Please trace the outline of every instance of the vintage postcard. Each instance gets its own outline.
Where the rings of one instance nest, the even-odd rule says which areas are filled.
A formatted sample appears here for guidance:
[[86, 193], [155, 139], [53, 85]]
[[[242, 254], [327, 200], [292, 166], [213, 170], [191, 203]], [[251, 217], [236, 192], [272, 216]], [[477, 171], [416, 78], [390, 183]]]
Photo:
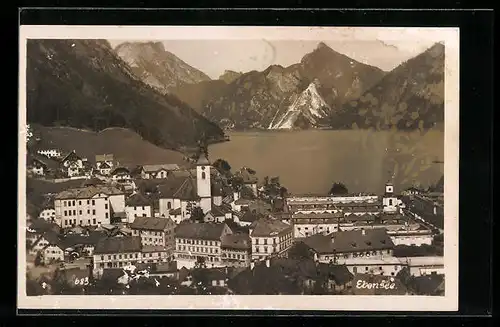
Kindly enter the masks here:
[[18, 305], [19, 309], [180, 309], [458, 311], [459, 30], [454, 28], [185, 26], [20, 26]]

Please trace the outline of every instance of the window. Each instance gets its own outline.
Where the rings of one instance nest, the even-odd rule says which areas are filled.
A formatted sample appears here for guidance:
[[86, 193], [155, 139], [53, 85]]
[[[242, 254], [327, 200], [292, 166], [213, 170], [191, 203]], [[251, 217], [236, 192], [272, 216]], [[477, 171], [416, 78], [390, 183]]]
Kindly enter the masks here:
[[67, 211], [65, 209], [64, 214], [64, 216], [67, 216]]
[[171, 209], [172, 205], [171, 202], [167, 202], [167, 209]]
[[73, 210], [73, 215], [76, 215], [76, 210]]
[[66, 201], [63, 201], [63, 206], [66, 206], [67, 205]]
[[203, 180], [204, 179], [206, 178], [206, 173], [204, 172], [203, 171], [201, 175]]
[[92, 200], [92, 205], [95, 205], [95, 200]]
[[122, 255], [120, 253], [119, 258], [120, 259], [122, 259]]
[[109, 215], [106, 211], [105, 216], [106, 220], [107, 219]]
[[96, 219], [94, 217], [93, 222], [93, 224], [96, 224]]
[[105, 207], [105, 209], [108, 209], [108, 204], [106, 202]]
[[94, 208], [92, 211], [92, 215], [96, 215], [96, 211]]
[[115, 255], [113, 255], [113, 259], [115, 259], [116, 261], [117, 256]]
[[90, 225], [90, 219], [88, 219], [87, 224]]
[[145, 217], [148, 215], [144, 214], [141, 216]]
[[90, 214], [90, 209], [87, 209], [87, 214]]
[[87, 200], [87, 205], [91, 203], [89, 202], [91, 201]]
[[82, 210], [79, 210], [79, 215], [82, 215]]
[[101, 256], [101, 260], [103, 261], [104, 260], [104, 256], [102, 254]]
[[72, 203], [73, 206], [75, 206], [75, 200], [73, 200]]
[[391, 199], [389, 199], [389, 206], [392, 206], [393, 204], [393, 200]]
[[78, 201], [78, 204], [81, 205], [81, 201]]
[[369, 268], [367, 267], [365, 267], [365, 271], [368, 271]]

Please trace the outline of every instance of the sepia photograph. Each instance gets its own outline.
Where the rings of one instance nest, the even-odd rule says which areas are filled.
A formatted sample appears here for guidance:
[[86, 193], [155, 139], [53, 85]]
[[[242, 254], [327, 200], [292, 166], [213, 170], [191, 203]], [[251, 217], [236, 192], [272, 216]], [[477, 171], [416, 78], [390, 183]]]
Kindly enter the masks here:
[[148, 26], [20, 26], [18, 269], [18, 307], [30, 309], [227, 309], [452, 311], [458, 309], [458, 250], [459, 28], [363, 27]]

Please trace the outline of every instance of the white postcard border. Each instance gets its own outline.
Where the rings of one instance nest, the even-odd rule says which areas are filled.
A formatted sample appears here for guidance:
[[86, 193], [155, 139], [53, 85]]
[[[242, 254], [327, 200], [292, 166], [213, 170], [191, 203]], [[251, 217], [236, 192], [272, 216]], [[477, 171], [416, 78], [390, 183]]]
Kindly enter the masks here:
[[[20, 29], [19, 67], [20, 71], [19, 86], [18, 219], [18, 309], [189, 309], [280, 310], [376, 311], [458, 311], [458, 245], [459, 127], [459, 28], [361, 27], [308, 27], [194, 26], [49, 26], [22, 25]], [[177, 295], [173, 296], [133, 295], [121, 296], [93, 295], [71, 296], [26, 296], [26, 219], [19, 219], [26, 216], [26, 149], [25, 145], [26, 139], [26, 40], [31, 38], [36, 39], [80, 39], [155, 40], [178, 39], [262, 39], [264, 35], [267, 40], [287, 39], [322, 40], [355, 38], [359, 40], [377, 37], [387, 40], [409, 39], [415, 42], [436, 38], [436, 32], [445, 45], [445, 134], [444, 187], [445, 197], [444, 216], [445, 244], [444, 249], [445, 275], [446, 281], [445, 296], [440, 297], [428, 296], [332, 296], [328, 295], [314, 296], [257, 295], [191, 296]]]

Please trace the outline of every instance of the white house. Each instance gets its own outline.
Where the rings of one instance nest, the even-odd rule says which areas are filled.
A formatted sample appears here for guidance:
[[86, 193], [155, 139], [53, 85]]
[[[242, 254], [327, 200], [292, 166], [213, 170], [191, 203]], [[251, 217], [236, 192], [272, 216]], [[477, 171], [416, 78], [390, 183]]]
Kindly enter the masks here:
[[125, 215], [125, 196], [122, 190], [115, 187], [100, 185], [92, 185], [86, 187], [76, 188], [63, 191], [56, 195], [54, 203], [56, 221], [61, 227], [66, 228], [76, 226], [98, 226], [102, 224], [110, 224], [115, 215]]
[[61, 163], [65, 172], [68, 176], [69, 177], [80, 176], [83, 174], [83, 170], [84, 166], [83, 163], [83, 159], [77, 155], [75, 151], [74, 150], [70, 152], [61, 160]]
[[60, 151], [56, 149], [41, 149], [36, 152], [39, 154], [45, 156], [49, 158], [59, 158], [61, 155], [61, 151]]
[[270, 256], [286, 256], [288, 251], [292, 245], [293, 241], [293, 230], [292, 226], [281, 221], [267, 218], [255, 220], [249, 227], [249, 234], [252, 246], [252, 259], [257, 260], [263, 260]]
[[131, 180], [131, 175], [129, 170], [125, 167], [117, 167], [110, 173], [113, 181], [120, 183], [129, 183]]
[[180, 169], [179, 165], [175, 164], [159, 164], [157, 165], [143, 165], [140, 171], [141, 178], [146, 179], [158, 179], [167, 178], [171, 176], [171, 171], [176, 171]]
[[95, 156], [96, 168], [99, 172], [100, 174], [105, 176], [109, 175], [114, 166], [114, 155], [112, 154], [103, 154], [101, 155], [97, 155]]
[[153, 215], [152, 204], [150, 200], [140, 193], [134, 193], [128, 197], [127, 196], [125, 210], [127, 218], [127, 223], [133, 223], [136, 217], [152, 217]]

